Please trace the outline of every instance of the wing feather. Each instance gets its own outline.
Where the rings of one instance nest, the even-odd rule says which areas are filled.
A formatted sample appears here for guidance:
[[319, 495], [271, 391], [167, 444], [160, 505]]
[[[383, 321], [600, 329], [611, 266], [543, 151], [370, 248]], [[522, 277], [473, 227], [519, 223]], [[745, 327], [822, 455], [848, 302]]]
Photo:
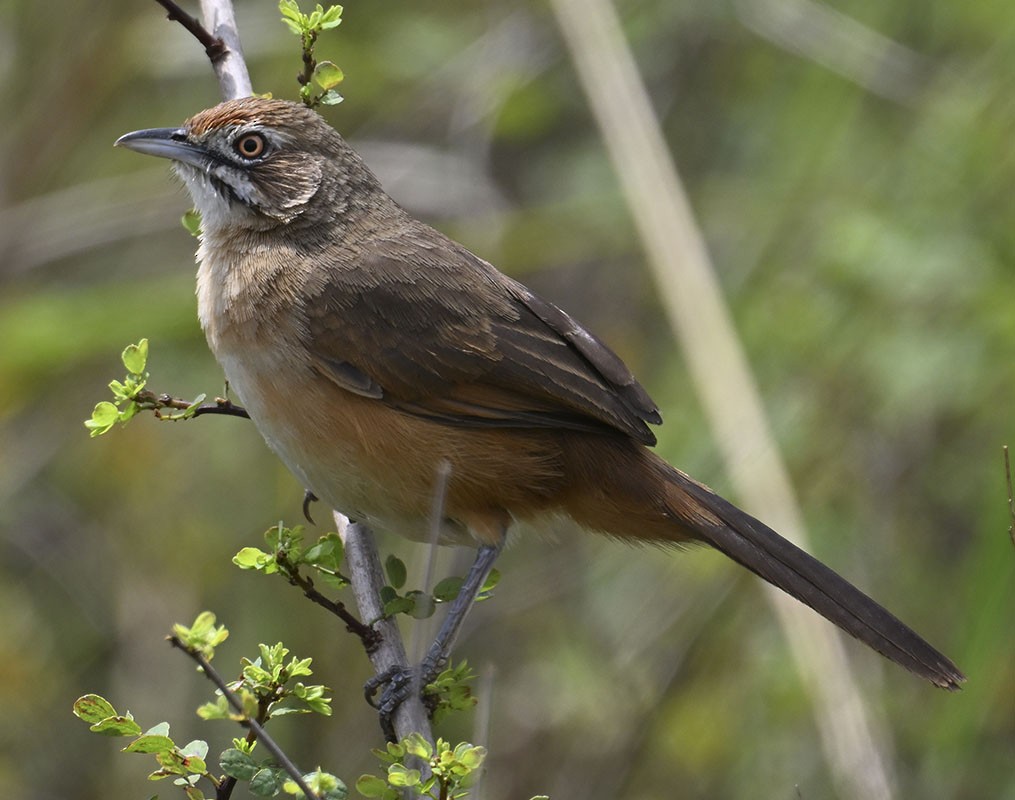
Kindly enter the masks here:
[[465, 249], [421, 223], [409, 220], [396, 238], [374, 239], [354, 252], [323, 254], [322, 263], [337, 264], [316, 279], [306, 311], [307, 345], [313, 355], [315, 368], [342, 388], [380, 400], [409, 413], [451, 425], [485, 427], [554, 427], [579, 430], [618, 430], [648, 445], [656, 441], [647, 425], [661, 422], [656, 406], [617, 355], [556, 306], [540, 298]]

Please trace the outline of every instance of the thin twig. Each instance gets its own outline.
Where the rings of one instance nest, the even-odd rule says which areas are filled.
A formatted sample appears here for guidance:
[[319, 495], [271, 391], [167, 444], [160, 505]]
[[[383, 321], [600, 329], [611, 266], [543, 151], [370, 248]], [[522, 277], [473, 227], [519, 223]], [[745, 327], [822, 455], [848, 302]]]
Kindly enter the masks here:
[[[232, 776], [227, 776], [218, 787], [216, 791], [216, 800], [227, 800], [230, 798], [238, 779]], [[272, 701], [272, 698], [262, 697], [258, 699], [258, 713], [257, 722], [262, 724], [266, 721], [268, 712]], [[252, 729], [249, 729], [245, 740], [248, 745], [252, 745], [257, 739]]]
[[[185, 410], [191, 407], [192, 402], [165, 394], [156, 395], [143, 390], [135, 399], [139, 404], [144, 404], [146, 408], [150, 406], [156, 415], [160, 417], [159, 410], [165, 408]], [[196, 417], [206, 415], [219, 415], [232, 416], [249, 419], [249, 413], [242, 407], [225, 398], [216, 398], [213, 402], [198, 406], [190, 416]]]
[[289, 562], [285, 555], [278, 554], [275, 559], [289, 583], [300, 588], [308, 599], [341, 619], [346, 625], [346, 629], [359, 637], [367, 654], [370, 655], [379, 646], [381, 637], [375, 629], [369, 625], [364, 623], [352, 614], [343, 603], [329, 598], [316, 589], [312, 579], [301, 574], [297, 568]]
[[186, 13], [172, 0], [155, 0], [167, 10], [167, 16], [169, 20], [178, 22], [204, 46], [206, 54], [213, 63], [224, 57], [227, 49], [225, 43], [222, 38], [216, 37], [207, 31], [198, 19]]
[[249, 730], [289, 775], [309, 800], [318, 800], [318, 796], [311, 790], [298, 769], [281, 748], [257, 721], [247, 716], [241, 700], [229, 688], [226, 682], [209, 663], [200, 652], [184, 644], [176, 635], [167, 638], [171, 645], [181, 650], [193, 659], [212, 683], [214, 683], [235, 711], [243, 717], [241, 724]]

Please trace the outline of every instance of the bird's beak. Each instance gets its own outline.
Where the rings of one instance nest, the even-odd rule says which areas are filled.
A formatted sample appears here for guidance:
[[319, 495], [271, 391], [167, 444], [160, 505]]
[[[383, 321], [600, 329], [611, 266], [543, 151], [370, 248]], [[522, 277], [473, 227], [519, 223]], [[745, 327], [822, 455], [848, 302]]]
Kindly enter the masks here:
[[115, 141], [114, 146], [121, 146], [141, 153], [169, 159], [194, 166], [207, 171], [211, 157], [205, 149], [189, 140], [186, 130], [181, 128], [157, 128], [137, 131], [125, 134]]

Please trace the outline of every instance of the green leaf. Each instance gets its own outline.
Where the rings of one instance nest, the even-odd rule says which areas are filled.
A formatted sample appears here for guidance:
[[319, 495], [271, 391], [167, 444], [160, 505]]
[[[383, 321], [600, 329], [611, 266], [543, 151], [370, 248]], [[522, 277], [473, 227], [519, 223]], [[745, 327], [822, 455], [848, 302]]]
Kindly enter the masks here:
[[[348, 789], [340, 779], [329, 773], [318, 770], [302, 776], [304, 782], [318, 797], [324, 800], [345, 800], [348, 794]], [[302, 796], [302, 792], [293, 780], [287, 780], [282, 788], [289, 794]]]
[[[404, 756], [404, 750], [400, 750], [400, 754], [396, 754], [389, 751], [389, 749], [382, 750], [378, 748], [372, 748], [370, 752], [383, 763], [387, 764], [394, 763]], [[387, 749], [396, 746], [391, 743], [387, 743]]]
[[341, 16], [344, 8], [340, 5], [331, 5], [322, 15], [319, 25], [321, 30], [325, 30], [334, 28], [341, 24]]
[[330, 716], [333, 710], [332, 709], [329, 698], [309, 698], [304, 701], [313, 712], [326, 716]]
[[396, 589], [400, 589], [405, 583], [407, 576], [406, 564], [392, 553], [385, 559], [385, 569], [390, 585]]
[[207, 742], [200, 740], [193, 740], [180, 749], [181, 754], [188, 758], [193, 758], [206, 759], [209, 748]]
[[381, 798], [387, 790], [388, 785], [386, 781], [376, 775], [364, 774], [356, 781], [355, 787], [358, 792], [365, 797], [372, 798]]
[[209, 702], [202, 705], [196, 710], [197, 715], [202, 719], [206, 720], [219, 719], [233, 719], [233, 713], [230, 705], [224, 696], [219, 696], [215, 702]]
[[199, 775], [203, 775], [207, 773], [207, 766], [206, 762], [203, 758], [196, 756], [186, 756], [184, 763], [184, 767], [190, 772]]
[[411, 613], [415, 606], [412, 599], [405, 597], [396, 597], [383, 604], [383, 612], [386, 617], [391, 617], [397, 614], [404, 613]]
[[337, 571], [341, 565], [344, 555], [344, 545], [337, 533], [332, 532], [320, 537], [317, 543], [308, 548], [304, 554], [304, 560], [308, 563], [321, 568]]
[[462, 577], [451, 576], [439, 581], [433, 590], [433, 597], [439, 602], [449, 602], [455, 599], [460, 592], [463, 581]]
[[241, 569], [261, 569], [269, 563], [274, 561], [274, 557], [270, 554], [263, 551], [255, 547], [243, 547], [232, 559], [233, 563]]
[[501, 577], [500, 571], [492, 569], [476, 597], [476, 601], [479, 602], [489, 599], [492, 595], [492, 590], [499, 584]]
[[129, 372], [135, 375], [143, 375], [146, 365], [149, 349], [149, 344], [147, 339], [143, 337], [137, 345], [132, 344], [125, 348], [121, 356], [124, 365]]
[[480, 591], [482, 593], [488, 593], [494, 589], [499, 584], [501, 577], [501, 573], [495, 568], [490, 570], [490, 572]]
[[87, 723], [96, 723], [111, 717], [116, 716], [116, 712], [112, 705], [104, 698], [96, 694], [86, 694], [76, 700], [73, 706], [73, 714]]
[[314, 673], [310, 668], [313, 659], [309, 657], [302, 659], [298, 659], [294, 657], [290, 662], [287, 669], [289, 677], [292, 678], [303, 676], [309, 676]]
[[264, 797], [271, 797], [278, 793], [282, 787], [282, 781], [277, 770], [269, 768], [262, 768], [250, 779], [249, 788], [251, 793]]
[[306, 24], [307, 18], [300, 10], [295, 0], [280, 0], [279, 5], [279, 10], [282, 15], [282, 20], [296, 35], [302, 35], [306, 29]]
[[388, 771], [388, 783], [393, 786], [405, 787], [416, 786], [420, 783], [421, 772], [416, 769], [410, 769], [399, 763], [396, 763], [389, 766]]
[[103, 434], [109, 431], [120, 418], [120, 411], [114, 404], [107, 401], [100, 401], [93, 409], [92, 417], [84, 422], [85, 427], [90, 430], [90, 436], [95, 437]]
[[200, 212], [195, 208], [191, 208], [184, 213], [181, 218], [181, 224], [190, 235], [194, 237], [200, 236], [201, 232], [201, 227], [202, 221]]
[[252, 779], [260, 768], [257, 762], [249, 755], [234, 748], [230, 748], [222, 752], [219, 759], [219, 766], [227, 776], [246, 781]]
[[268, 719], [274, 719], [283, 716], [305, 714], [311, 713], [310, 709], [287, 707], [276, 707], [278, 706], [272, 708], [268, 715]]
[[163, 768], [166, 773], [185, 776], [187, 772], [186, 759], [176, 747], [170, 749], [159, 751], [154, 753], [156, 759]]
[[344, 97], [333, 89], [329, 89], [317, 98], [317, 102], [324, 105], [336, 105], [344, 101]]
[[129, 714], [122, 716], [114, 716], [103, 720], [89, 727], [91, 731], [102, 735], [113, 736], [136, 736], [141, 734], [141, 728], [133, 719]]
[[471, 771], [479, 768], [482, 764], [487, 754], [486, 748], [479, 746], [471, 746], [465, 748], [460, 752], [456, 747], [456, 756], [461, 763]]
[[407, 754], [412, 755], [425, 760], [429, 760], [433, 754], [433, 748], [429, 741], [417, 732], [413, 732], [402, 740], [404, 746]]
[[329, 90], [339, 85], [344, 79], [344, 73], [337, 65], [330, 61], [325, 60], [318, 63], [313, 73], [313, 79], [323, 90]]
[[147, 753], [162, 753], [176, 749], [175, 742], [167, 736], [163, 735], [151, 735], [145, 734], [134, 740], [133, 742], [123, 749], [124, 752]]

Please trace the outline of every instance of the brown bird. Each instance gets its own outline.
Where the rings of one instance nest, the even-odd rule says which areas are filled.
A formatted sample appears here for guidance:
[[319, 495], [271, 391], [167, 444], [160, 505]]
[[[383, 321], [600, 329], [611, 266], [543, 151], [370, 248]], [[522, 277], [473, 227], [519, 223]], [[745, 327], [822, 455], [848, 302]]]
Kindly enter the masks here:
[[652, 425], [662, 422], [656, 406], [619, 357], [560, 309], [397, 206], [343, 138], [312, 110], [287, 101], [243, 98], [202, 111], [179, 128], [144, 130], [125, 135], [115, 144], [173, 160], [203, 218], [197, 284], [199, 316], [211, 348], [264, 439], [308, 490], [332, 507], [377, 529], [423, 538], [441, 463], [450, 466], [442, 531], [444, 541], [478, 544], [477, 560], [423, 667], [432, 671], [443, 662], [465, 612], [485, 579], [512, 523], [561, 512], [587, 529], [635, 542], [708, 544], [807, 605], [881, 654], [941, 687], [955, 690], [964, 677], [951, 661], [853, 585], [758, 521], [652, 453]]

